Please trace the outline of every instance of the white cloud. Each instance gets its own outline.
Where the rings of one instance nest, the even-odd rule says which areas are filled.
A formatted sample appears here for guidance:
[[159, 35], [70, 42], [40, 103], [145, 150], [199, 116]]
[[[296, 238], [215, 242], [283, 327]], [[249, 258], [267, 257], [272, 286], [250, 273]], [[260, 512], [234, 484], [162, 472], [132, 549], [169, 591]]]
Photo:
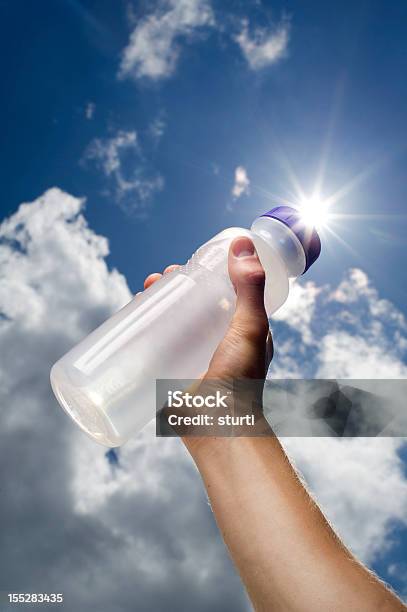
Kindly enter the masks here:
[[123, 50], [119, 71], [119, 77], [146, 78], [157, 81], [171, 76], [175, 71], [181, 51], [181, 43], [191, 39], [206, 28], [215, 28], [223, 34], [231, 35], [240, 48], [251, 69], [258, 70], [274, 63], [286, 56], [289, 40], [289, 22], [286, 18], [272, 28], [255, 27], [250, 29], [248, 18], [242, 19], [239, 33], [234, 35], [222, 24], [216, 23], [210, 0], [169, 0], [160, 2], [155, 10], [137, 21], [131, 11], [129, 22], [135, 25], [127, 45]]
[[166, 121], [165, 121], [162, 113], [160, 113], [151, 123], [149, 127], [149, 131], [154, 141], [157, 142], [161, 139], [165, 132], [166, 126]]
[[320, 345], [320, 365], [316, 375], [321, 378], [340, 378], [367, 379], [376, 378], [380, 379], [401, 378], [407, 378], [407, 366], [402, 362], [394, 351], [386, 352], [387, 340], [375, 335], [378, 340], [378, 344], [361, 337], [356, 337], [350, 333], [344, 332], [337, 332], [323, 336]]
[[146, 77], [155, 80], [168, 77], [174, 72], [180, 53], [179, 39], [191, 37], [197, 29], [214, 25], [214, 19], [209, 0], [169, 0], [168, 2], [160, 3], [159, 8], [139, 21], [132, 33], [128, 44], [123, 51], [119, 74], [122, 77], [131, 76], [135, 78]]
[[338, 439], [322, 438], [284, 438], [284, 446], [306, 479], [312, 492], [336, 530], [357, 556], [367, 562], [371, 562], [378, 555], [383, 554], [391, 545], [391, 537], [392, 521], [399, 521], [406, 526], [407, 508], [407, 482], [403, 473], [403, 465], [397, 453], [403, 442], [395, 438], [368, 438]]
[[369, 314], [387, 323], [391, 322], [397, 325], [401, 331], [407, 331], [407, 324], [405, 318], [401, 312], [396, 309], [392, 303], [387, 300], [380, 298], [376, 289], [372, 287], [366, 274], [361, 269], [350, 269], [348, 275], [330, 295], [330, 300], [346, 304], [353, 304], [363, 298], [367, 303]]
[[3, 456], [0, 462], [2, 553], [7, 562], [2, 568], [2, 584], [9, 589], [22, 584], [27, 591], [64, 592], [67, 609], [94, 612], [107, 609], [128, 611], [173, 609], [181, 612], [215, 610], [222, 600], [239, 612], [247, 611], [247, 600], [220, 541], [197, 473], [178, 440], [157, 440], [151, 427], [122, 450], [119, 468], [113, 469], [105, 459], [105, 450], [85, 437], [61, 410], [50, 390], [49, 373], [52, 363], [81, 338], [132, 297], [123, 276], [107, 267], [108, 242], [88, 228], [83, 213], [83, 201], [53, 188], [33, 203], [23, 205], [0, 226], [0, 263], [3, 273], [0, 284], [0, 441]]
[[243, 195], [248, 195], [249, 193], [250, 182], [249, 178], [247, 174], [247, 170], [242, 166], [238, 166], [235, 170], [234, 184], [232, 190], [232, 194], [235, 199], [239, 198]]
[[[3, 273], [0, 283], [0, 443], [3, 458], [0, 462], [2, 553], [7, 560], [1, 571], [4, 586], [23, 584], [26, 591], [64, 591], [71, 610], [97, 611], [107, 609], [134, 610], [135, 602], [139, 611], [167, 609], [202, 612], [220, 608], [246, 612], [250, 605], [223, 547], [198, 476], [178, 439], [156, 439], [151, 425], [121, 450], [117, 468], [107, 463], [103, 449], [89, 440], [65, 416], [51, 394], [48, 377], [52, 363], [85, 334], [132, 297], [123, 276], [107, 267], [108, 242], [89, 228], [83, 215], [83, 201], [53, 188], [31, 204], [26, 204], [0, 225], [0, 263]], [[286, 439], [285, 443], [316, 497], [348, 545], [369, 561], [391, 545], [392, 520], [405, 523], [407, 514], [406, 479], [397, 453], [403, 441], [391, 438], [342, 440], [328, 439]], [[352, 328], [339, 317], [348, 304], [330, 299], [334, 291], [309, 284], [295, 292], [298, 308], [311, 309], [312, 314], [295, 319], [293, 306], [289, 306], [292, 316], [275, 323], [292, 332], [292, 361], [301, 373], [313, 350], [335, 325], [365, 339], [380, 332], [374, 322], [381, 322], [381, 345], [386, 347], [397, 331], [404, 334], [396, 316], [386, 328], [382, 313], [375, 310], [373, 297], [366, 297], [363, 287], [351, 305], [355, 321]], [[315, 370], [328, 358], [324, 349], [316, 360]], [[356, 344], [349, 349], [349, 357], [357, 362]], [[373, 307], [367, 320], [364, 308]], [[399, 347], [391, 355], [396, 361]]]
[[[300, 376], [337, 379], [348, 378], [354, 379], [407, 378], [405, 348], [399, 338], [404, 338], [406, 323], [404, 316], [391, 302], [382, 299], [362, 270], [354, 269], [348, 272], [337, 288], [319, 287], [310, 282], [292, 284], [287, 304], [273, 318], [274, 335], [276, 339], [276, 357], [270, 372], [270, 378]], [[398, 451], [405, 442], [399, 438], [343, 438], [284, 438], [284, 445], [304, 475], [312, 491], [335, 528], [358, 556], [369, 562], [390, 547], [393, 520], [407, 525], [407, 483]], [[288, 333], [278, 326], [282, 323], [288, 327]]]
[[88, 102], [85, 108], [85, 117], [89, 120], [93, 119], [94, 114], [95, 112], [96, 106], [94, 102]]
[[271, 31], [263, 28], [255, 28], [252, 34], [249, 31], [249, 24], [247, 19], [242, 20], [242, 28], [239, 34], [234, 37], [239, 46], [251, 69], [258, 70], [275, 63], [286, 55], [289, 39], [289, 26], [288, 22], [284, 21]]
[[159, 174], [149, 169], [146, 160], [142, 158], [141, 150], [136, 132], [120, 130], [114, 136], [104, 139], [96, 138], [89, 145], [86, 150], [82, 161], [94, 161], [103, 171], [106, 176], [110, 178], [113, 189], [113, 197], [126, 211], [138, 214], [143, 214], [151, 201], [152, 197], [163, 188], [164, 180]]
[[387, 571], [390, 576], [394, 576], [400, 579], [403, 579], [407, 574], [407, 563], [403, 562], [398, 562], [400, 563], [392, 563], [388, 566]]
[[[48, 387], [48, 382], [43, 361], [55, 358], [67, 348], [80, 335], [87, 332], [110, 312], [126, 303], [131, 298], [125, 279], [115, 270], [109, 271], [104, 260], [109, 252], [107, 240], [90, 230], [82, 213], [84, 201], [69, 195], [55, 188], [48, 191], [33, 203], [21, 205], [17, 212], [0, 224], [0, 264], [3, 272], [0, 284], [0, 341], [2, 348], [0, 360], [1, 379], [8, 381], [5, 388], [9, 389], [19, 382], [31, 380], [33, 389], [31, 400], [29, 385], [26, 390], [27, 395], [22, 410], [3, 410], [2, 419], [22, 422], [37, 412], [35, 407], [42, 399], [34, 394], [38, 385]], [[46, 377], [42, 381], [35, 373], [40, 371]]]
[[87, 159], [93, 159], [98, 161], [105, 172], [107, 177], [114, 173], [120, 171], [121, 167], [121, 154], [126, 150], [131, 150], [138, 152], [139, 149], [136, 131], [127, 131], [119, 130], [115, 136], [110, 138], [105, 139], [95, 138], [90, 144], [85, 155]]
[[316, 299], [322, 289], [309, 282], [303, 285], [295, 281], [290, 284], [290, 290], [288, 298], [283, 307], [273, 315], [273, 321], [282, 321], [287, 323], [301, 334], [303, 342], [307, 344], [314, 342], [310, 326], [314, 316], [316, 304]]
[[288, 301], [272, 319], [277, 323], [282, 322], [289, 326], [292, 331], [300, 335], [301, 343], [312, 345], [317, 351], [309, 375], [324, 378], [404, 378], [407, 374], [405, 359], [407, 344], [407, 325], [404, 315], [390, 302], [380, 297], [377, 291], [371, 284], [366, 274], [361, 269], [351, 269], [345, 274], [344, 278], [334, 290], [330, 286], [318, 287], [311, 283], [294, 282], [291, 286]]
[[322, 377], [333, 376], [347, 378], [407, 378], [407, 367], [403, 358], [407, 347], [406, 333], [407, 323], [403, 314], [390, 302], [380, 297], [377, 291], [371, 284], [366, 274], [361, 269], [351, 269], [335, 290], [327, 293], [327, 306], [336, 312], [339, 306], [340, 316], [336, 316], [336, 323], [331, 331], [327, 330], [320, 343], [320, 363], [318, 375]]

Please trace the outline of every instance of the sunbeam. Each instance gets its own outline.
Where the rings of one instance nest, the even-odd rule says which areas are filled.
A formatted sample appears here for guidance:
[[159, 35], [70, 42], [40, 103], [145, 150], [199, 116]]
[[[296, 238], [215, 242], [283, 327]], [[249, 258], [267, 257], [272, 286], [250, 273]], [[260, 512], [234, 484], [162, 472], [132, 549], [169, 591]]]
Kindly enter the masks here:
[[321, 229], [329, 224], [329, 213], [327, 204], [316, 192], [310, 197], [305, 196], [301, 198], [297, 205], [302, 218], [306, 223], [306, 224], [314, 227], [317, 229]]

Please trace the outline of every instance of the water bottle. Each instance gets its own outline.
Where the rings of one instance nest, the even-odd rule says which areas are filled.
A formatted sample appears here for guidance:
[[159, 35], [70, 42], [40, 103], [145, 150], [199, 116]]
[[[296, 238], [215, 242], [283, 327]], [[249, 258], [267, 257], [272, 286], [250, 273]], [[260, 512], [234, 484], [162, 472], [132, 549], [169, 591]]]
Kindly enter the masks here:
[[89, 436], [108, 447], [120, 446], [155, 417], [155, 379], [195, 379], [205, 372], [216, 348], [227, 330], [235, 309], [236, 296], [228, 274], [228, 253], [230, 244], [234, 238], [244, 235], [253, 241], [266, 275], [265, 290], [265, 307], [269, 318], [285, 301], [289, 290], [289, 279], [303, 274], [319, 256], [321, 245], [316, 230], [305, 223], [297, 209], [280, 205], [256, 219], [249, 230], [233, 227], [222, 231], [198, 249], [185, 265], [164, 276], [145, 291], [137, 296], [56, 362], [51, 371], [51, 384], [55, 395], [62, 407]]

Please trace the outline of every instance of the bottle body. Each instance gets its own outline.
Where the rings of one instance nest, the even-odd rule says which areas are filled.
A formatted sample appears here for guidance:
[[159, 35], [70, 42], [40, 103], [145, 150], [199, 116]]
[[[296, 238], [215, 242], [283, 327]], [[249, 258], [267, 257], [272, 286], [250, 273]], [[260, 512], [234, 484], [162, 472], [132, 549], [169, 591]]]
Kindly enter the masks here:
[[[236, 297], [228, 273], [227, 261], [230, 243], [237, 236], [246, 235], [252, 238], [266, 274], [265, 304], [269, 318], [287, 299], [289, 270], [286, 262], [268, 236], [262, 236], [258, 227], [256, 232], [240, 228], [228, 228], [203, 245], [183, 267], [164, 276], [146, 291], [136, 297], [61, 358], [53, 367], [51, 373], [51, 384], [59, 403], [85, 432], [102, 444], [113, 447], [122, 444], [155, 416], [155, 379], [195, 379], [206, 371], [213, 352], [224, 335], [234, 313]], [[296, 255], [301, 259], [301, 247]]]

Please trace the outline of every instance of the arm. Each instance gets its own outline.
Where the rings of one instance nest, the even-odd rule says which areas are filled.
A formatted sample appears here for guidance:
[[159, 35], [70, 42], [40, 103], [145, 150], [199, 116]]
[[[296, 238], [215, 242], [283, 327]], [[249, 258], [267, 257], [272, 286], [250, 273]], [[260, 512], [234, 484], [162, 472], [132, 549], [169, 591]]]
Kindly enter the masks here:
[[349, 612], [406, 610], [400, 601], [375, 577], [353, 558], [334, 533], [314, 501], [310, 497], [290, 464], [276, 437], [242, 438], [207, 439], [196, 447], [185, 441], [203, 478], [217, 523], [234, 562], [246, 587], [255, 609], [261, 611], [326, 611], [331, 610]]
[[[256, 610], [291, 612], [338, 611], [349, 612], [406, 610], [405, 606], [383, 584], [352, 556], [335, 534], [297, 476], [276, 437], [271, 432], [267, 437], [206, 438], [185, 437], [184, 442], [196, 464], [204, 482], [218, 526]], [[206, 376], [212, 379], [251, 378], [264, 379], [271, 353], [267, 348], [268, 322], [264, 307], [264, 273], [251, 242], [246, 238], [238, 238], [232, 244], [229, 257], [229, 273], [237, 294], [236, 311], [229, 329], [213, 357]]]

